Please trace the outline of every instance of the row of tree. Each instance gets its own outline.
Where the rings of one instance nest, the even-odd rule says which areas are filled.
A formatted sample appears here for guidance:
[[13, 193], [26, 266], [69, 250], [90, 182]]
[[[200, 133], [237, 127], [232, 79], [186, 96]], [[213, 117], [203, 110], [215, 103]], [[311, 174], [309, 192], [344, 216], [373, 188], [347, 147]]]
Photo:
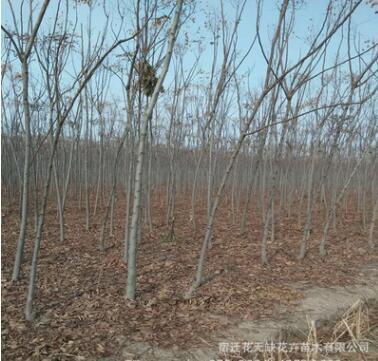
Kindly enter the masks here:
[[[374, 247], [374, 227], [378, 213], [377, 110], [378, 44], [374, 42], [357, 43], [352, 28], [354, 14], [365, 5], [362, 1], [330, 1], [319, 29], [312, 33], [300, 53], [294, 55], [291, 49], [299, 4], [286, 0], [280, 3], [270, 40], [262, 33], [263, 6], [261, 0], [255, 3], [256, 20], [247, 51], [240, 52], [240, 25], [250, 1], [237, 1], [232, 18], [221, 1], [219, 11], [211, 13], [205, 25], [207, 36], [201, 43], [188, 38], [197, 14], [193, 1], [135, 0], [130, 8], [128, 2], [118, 1], [116, 9], [117, 29], [108, 6], [103, 3], [104, 27], [96, 38], [93, 34], [92, 16], [100, 7], [91, 1], [76, 4], [76, 13], [70, 13], [71, 0], [59, 0], [54, 4], [44, 0], [41, 5], [29, 0], [29, 17], [17, 13], [12, 1], [7, 2], [13, 21], [3, 26], [2, 79], [2, 183], [6, 201], [20, 205], [20, 227], [12, 279], [16, 282], [20, 277], [26, 237], [34, 223], [34, 248], [25, 313], [27, 320], [35, 318], [33, 302], [37, 281], [38, 260], [47, 208], [57, 206], [60, 241], [65, 239], [65, 210], [70, 199], [78, 200], [86, 215], [86, 230], [91, 231], [92, 216], [104, 209], [99, 251], [107, 250], [107, 238], [113, 231], [115, 202], [124, 194], [126, 198], [123, 258], [128, 264], [126, 295], [130, 299], [136, 299], [137, 253], [143, 219], [152, 233], [152, 194], [164, 194], [165, 218], [169, 239], [174, 237], [177, 196], [186, 195], [191, 201], [189, 219], [194, 233], [204, 231], [194, 282], [185, 297], [190, 297], [205, 281], [204, 272], [218, 207], [229, 207], [232, 223], [239, 223], [241, 232], [247, 232], [251, 205], [259, 205], [262, 220], [261, 261], [268, 264], [268, 240], [275, 238], [277, 223], [299, 205], [303, 235], [297, 255], [300, 260], [306, 256], [313, 226], [316, 205], [323, 204], [323, 234], [319, 248], [319, 257], [326, 257], [330, 228], [337, 226], [337, 215], [351, 207], [357, 207], [370, 249]], [[257, 78], [248, 65], [252, 55], [261, 58], [265, 68], [263, 80]], [[196, 206], [200, 199], [207, 204], [206, 229], [199, 229]], [[212, 58], [208, 69], [201, 68], [201, 55], [209, 38]], [[88, 18], [85, 26], [77, 20], [82, 6], [87, 7]], [[115, 86], [122, 94], [122, 99], [114, 95]], [[109, 45], [109, 32], [114, 37]], [[45, 19], [50, 10], [50, 22]]]

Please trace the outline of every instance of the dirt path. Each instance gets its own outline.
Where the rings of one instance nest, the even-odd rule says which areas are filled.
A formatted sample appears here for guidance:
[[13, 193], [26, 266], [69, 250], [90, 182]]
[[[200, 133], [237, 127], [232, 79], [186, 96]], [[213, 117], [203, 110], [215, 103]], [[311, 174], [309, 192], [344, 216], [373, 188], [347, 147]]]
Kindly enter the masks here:
[[[378, 264], [372, 264], [362, 270], [355, 285], [346, 287], [331, 287], [327, 288], [311, 287], [303, 283], [292, 285], [303, 293], [303, 298], [298, 305], [291, 309], [281, 308], [279, 312], [281, 317], [277, 320], [244, 321], [237, 324], [213, 335], [209, 335], [208, 340], [204, 340], [204, 346], [187, 350], [155, 348], [144, 342], [136, 343], [130, 342], [120, 337], [119, 341], [122, 348], [122, 358], [144, 361], [161, 360], [168, 361], [172, 360], [208, 361], [218, 358], [219, 343], [224, 342], [228, 343], [245, 341], [254, 342], [263, 342], [275, 339], [283, 329], [307, 331], [307, 321], [306, 316], [315, 321], [328, 320], [349, 307], [361, 297], [367, 300], [378, 299]], [[114, 360], [107, 357], [107, 361]]]

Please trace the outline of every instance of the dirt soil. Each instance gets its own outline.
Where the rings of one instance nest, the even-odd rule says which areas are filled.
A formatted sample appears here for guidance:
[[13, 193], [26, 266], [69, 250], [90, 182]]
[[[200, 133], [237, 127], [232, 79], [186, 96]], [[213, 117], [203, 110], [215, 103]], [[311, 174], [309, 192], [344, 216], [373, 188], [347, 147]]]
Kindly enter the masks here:
[[[352, 339], [340, 320], [346, 319], [353, 334], [358, 329], [361, 335], [358, 342], [368, 342], [367, 351], [362, 353], [366, 360], [376, 361], [378, 356], [378, 263], [364, 267], [355, 285], [328, 287], [309, 287], [300, 282], [292, 285], [302, 291], [303, 297], [297, 305], [289, 308], [282, 305], [278, 306], [280, 317], [252, 320], [237, 321], [231, 324], [232, 318], [229, 318], [229, 326], [208, 336], [204, 345], [182, 350], [175, 348], [160, 348], [144, 342], [131, 342], [124, 338], [120, 338], [120, 342], [123, 346], [122, 355], [130, 359], [139, 359], [144, 361], [165, 360], [179, 361], [184, 360], [196, 361], [213, 360], [230, 360], [234, 361], [255, 360], [272, 360], [293, 359], [304, 360], [309, 356], [314, 359], [333, 359], [358, 360], [359, 353], [350, 346]], [[302, 351], [290, 352], [291, 345], [301, 345], [305, 343], [326, 345], [335, 342], [333, 350], [343, 343], [345, 348], [345, 352], [319, 353], [315, 356]], [[254, 351], [254, 345], [263, 345], [271, 343], [278, 345], [285, 342], [286, 352], [277, 352], [277, 348], [268, 353]], [[344, 313], [357, 305], [360, 305], [351, 316], [345, 318]], [[316, 339], [309, 340], [311, 324], [314, 328]], [[340, 331], [336, 334], [337, 342], [333, 331], [337, 323], [341, 324]], [[359, 324], [353, 327], [357, 315]]]
[[[281, 319], [305, 298], [304, 289], [298, 288], [298, 284], [306, 288], [354, 285], [361, 275], [361, 266], [378, 262], [378, 251], [369, 251], [366, 235], [361, 226], [360, 217], [352, 211], [338, 215], [337, 229], [331, 232], [327, 259], [323, 261], [316, 255], [321, 234], [321, 208], [316, 213], [309, 255], [302, 263], [296, 260], [301, 236], [303, 215], [294, 209], [290, 217], [282, 215], [276, 229], [275, 241], [269, 243], [269, 266], [261, 266], [259, 250], [261, 237], [260, 210], [252, 209], [246, 233], [240, 234], [238, 223], [233, 225], [229, 207], [221, 207], [214, 233], [213, 246], [208, 255], [207, 274], [218, 274], [213, 280], [199, 289], [192, 300], [185, 300], [183, 296], [192, 282], [203, 233], [193, 234], [189, 219], [189, 197], [180, 197], [176, 203], [175, 232], [176, 236], [173, 242], [167, 242], [167, 229], [164, 224], [166, 206], [160, 202], [164, 195], [153, 199], [153, 228], [150, 234], [144, 224], [138, 257], [138, 297], [136, 301], [125, 300], [126, 266], [122, 261], [125, 206], [123, 199], [118, 200], [115, 215], [114, 236], [109, 238], [108, 245], [112, 246], [105, 252], [98, 251], [99, 235], [104, 210], [101, 206], [91, 221], [91, 231], [85, 231], [85, 210], [73, 201], [68, 203], [66, 218], [66, 241], [59, 242], [59, 227], [56, 209], [49, 209], [40, 258], [38, 288], [35, 303], [39, 316], [34, 323], [24, 322], [23, 315], [32, 244], [32, 223], [30, 229], [21, 281], [13, 285], [10, 281], [18, 232], [18, 212], [16, 207], [3, 201], [2, 214], [2, 353], [5, 360], [98, 360], [103, 359], [124, 360], [126, 344], [144, 343], [147, 348], [186, 350], [203, 347], [209, 342], [210, 336], [244, 322], [266, 319]], [[198, 204], [198, 230], [205, 230], [205, 206]]]

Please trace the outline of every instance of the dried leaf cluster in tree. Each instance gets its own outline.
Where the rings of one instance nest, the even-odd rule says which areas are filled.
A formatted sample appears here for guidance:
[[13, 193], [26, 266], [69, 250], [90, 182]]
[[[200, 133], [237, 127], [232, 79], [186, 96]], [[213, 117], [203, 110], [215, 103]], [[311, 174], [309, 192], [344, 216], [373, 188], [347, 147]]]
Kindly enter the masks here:
[[[153, 93], [158, 80], [155, 69], [154, 68], [147, 60], [141, 60], [136, 66], [136, 71], [137, 69], [139, 79], [138, 80], [138, 84], [140, 88], [146, 96], [150, 97]], [[162, 93], [164, 91], [163, 87], [162, 89]]]

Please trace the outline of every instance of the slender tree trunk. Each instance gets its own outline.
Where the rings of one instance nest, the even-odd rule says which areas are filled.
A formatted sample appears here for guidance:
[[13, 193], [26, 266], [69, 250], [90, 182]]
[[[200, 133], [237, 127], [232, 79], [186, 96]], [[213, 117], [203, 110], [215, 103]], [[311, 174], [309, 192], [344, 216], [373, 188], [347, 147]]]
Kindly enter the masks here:
[[[317, 144], [315, 144], [314, 147], [311, 162], [311, 164], [308, 176], [307, 187], [307, 201], [306, 222], [304, 228], [303, 236], [301, 241], [299, 254], [298, 257], [301, 260], [305, 258], [307, 251], [307, 247], [308, 243], [312, 230], [312, 223], [313, 201], [313, 194], [314, 196], [313, 187], [313, 180], [314, 176], [315, 160], [317, 152]], [[317, 140], [314, 141], [317, 142]]]
[[38, 263], [41, 240], [42, 240], [43, 230], [46, 210], [51, 181], [54, 159], [60, 134], [63, 124], [63, 122], [59, 124], [52, 147], [52, 149], [48, 165], [47, 174], [47, 178], [44, 190], [42, 201], [41, 209], [38, 222], [38, 227], [35, 238], [34, 242], [34, 246], [32, 258], [32, 262], [29, 275], [29, 281], [27, 293], [27, 297], [25, 309], [25, 316], [26, 320], [31, 321], [35, 319], [36, 313], [33, 306], [34, 297], [36, 288], [37, 274]]
[[30, 165], [31, 138], [30, 123], [31, 118], [29, 104], [29, 97], [28, 93], [29, 89], [29, 73], [27, 59], [22, 62], [22, 73], [23, 95], [24, 120], [25, 126], [25, 145], [24, 160], [23, 179], [22, 194], [21, 215], [19, 237], [18, 239], [14, 265], [12, 276], [12, 281], [17, 281], [20, 276], [21, 265], [23, 260], [24, 247], [25, 243], [27, 229], [28, 219], [29, 191]]
[[136, 272], [137, 242], [140, 231], [139, 227], [140, 221], [141, 197], [143, 164], [144, 160], [145, 142], [148, 129], [148, 125], [150, 121], [164, 80], [167, 73], [172, 55], [174, 45], [177, 35], [179, 24], [179, 20], [181, 12], [183, 0], [177, 0], [175, 16], [173, 20], [171, 28], [169, 32], [167, 51], [162, 67], [162, 70], [149, 103], [145, 114], [142, 119], [141, 130], [137, 154], [135, 178], [133, 212], [131, 222], [130, 234], [128, 252], [128, 270], [126, 295], [128, 299], [134, 300], [136, 295]]

